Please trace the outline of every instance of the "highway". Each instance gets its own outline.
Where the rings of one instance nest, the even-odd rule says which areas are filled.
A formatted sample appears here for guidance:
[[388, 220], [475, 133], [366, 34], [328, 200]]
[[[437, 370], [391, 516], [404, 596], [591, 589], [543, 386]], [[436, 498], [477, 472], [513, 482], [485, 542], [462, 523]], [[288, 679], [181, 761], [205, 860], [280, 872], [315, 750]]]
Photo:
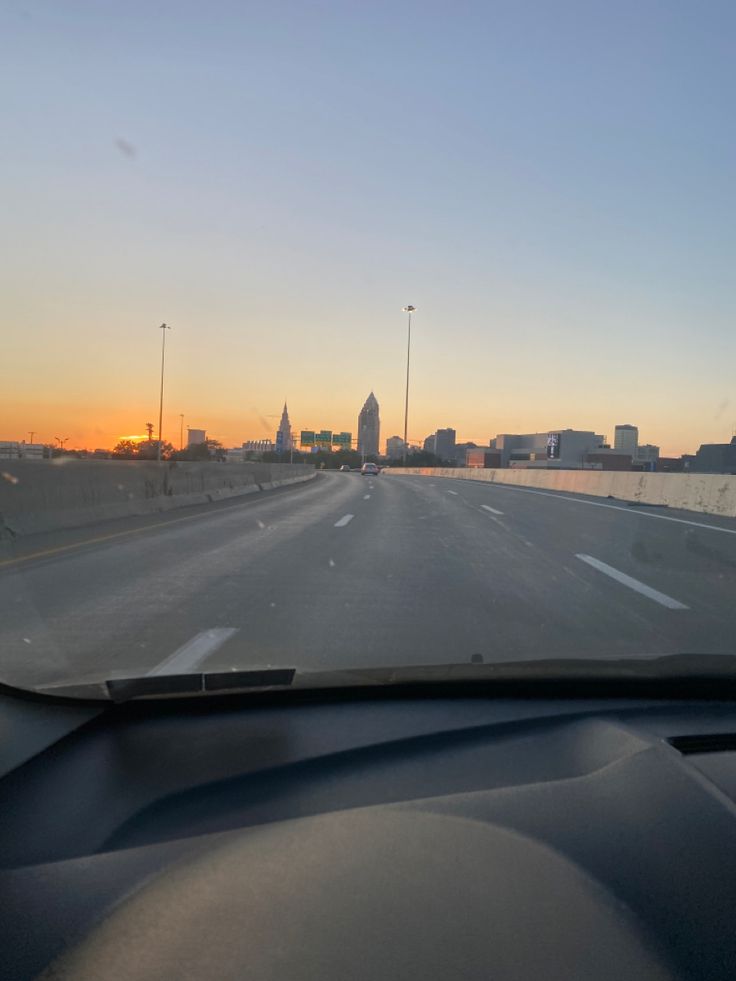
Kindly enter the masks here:
[[11, 684], [29, 685], [76, 679], [270, 665], [314, 669], [469, 662], [475, 654], [490, 662], [549, 657], [618, 657], [673, 653], [732, 653], [736, 648], [736, 520], [477, 482], [425, 477], [320, 473], [312, 482], [228, 502], [20, 540], [0, 556], [0, 677]]

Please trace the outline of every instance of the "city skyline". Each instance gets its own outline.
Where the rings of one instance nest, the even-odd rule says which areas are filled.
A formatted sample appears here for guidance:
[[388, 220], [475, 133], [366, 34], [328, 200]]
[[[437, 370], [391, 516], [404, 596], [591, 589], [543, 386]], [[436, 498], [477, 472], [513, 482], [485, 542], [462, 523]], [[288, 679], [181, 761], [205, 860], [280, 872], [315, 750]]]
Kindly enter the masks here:
[[1, 437], [69, 436], [69, 445], [106, 446], [158, 419], [159, 323], [167, 322], [164, 434], [176, 444], [181, 415], [229, 444], [272, 434], [287, 391], [295, 429], [321, 418], [346, 431], [355, 430], [356, 392], [381, 392], [384, 432], [402, 433], [407, 301], [413, 302], [409, 436], [416, 442], [449, 419], [461, 438], [484, 442], [492, 432], [530, 431], [549, 421], [611, 434], [616, 420], [634, 418], [649, 440], [674, 455], [729, 437], [736, 416], [732, 366], [736, 360], [731, 158], [735, 144], [730, 119], [736, 9], [721, 6], [712, 14], [627, 1], [594, 10], [568, 0], [549, 6], [469, 4], [466, 17], [417, 3], [292, 9], [286, 19], [267, 5], [226, 5], [218, 19], [187, 3], [173, 19], [139, 0], [120, 6], [35, 4], [33, 17], [3, 14], [4, 68], [16, 84], [6, 86], [5, 146], [0, 168], [5, 196], [1, 323], [5, 369], [0, 404]]
[[[199, 412], [185, 422], [185, 427], [201, 428], [225, 446], [240, 446], [247, 441], [269, 439], [273, 441], [284, 407], [282, 402], [281, 412], [262, 415], [256, 411], [242, 414], [252, 419], [251, 428], [234, 419], [219, 427], [209, 422], [214, 416]], [[57, 432], [63, 430], [66, 448], [71, 449], [111, 449], [121, 438], [141, 442], [149, 437], [140, 431], [145, 428], [143, 423], [118, 432], [95, 427], [86, 431], [81, 427], [76, 428], [72, 417], [65, 422], [55, 422], [46, 433], [35, 427], [34, 442], [49, 445], [58, 443]], [[544, 427], [538, 418], [529, 418], [529, 413], [520, 414], [519, 418], [528, 418], [528, 425], [499, 426], [492, 421], [483, 429], [476, 425], [476, 432], [468, 433], [458, 424], [454, 423], [458, 443], [471, 441], [483, 446], [500, 433], [515, 434], [552, 431], [569, 428], [601, 431], [614, 446], [617, 423], [609, 418], [599, 425], [590, 422], [583, 412], [576, 412], [575, 417], [582, 417], [582, 423], [565, 421], [565, 426]], [[728, 442], [736, 430], [736, 426], [722, 422], [720, 412], [709, 430], [694, 434], [692, 443], [673, 446], [658, 438], [652, 427], [638, 423], [637, 427], [648, 443], [659, 446], [663, 456], [677, 456], [695, 452], [700, 444]], [[411, 408], [419, 422], [409, 434], [409, 446], [420, 446], [438, 430], [437, 418], [455, 417], [457, 413], [439, 411], [436, 407], [428, 410], [419, 406]], [[173, 411], [164, 413], [164, 439], [178, 446], [182, 414]], [[291, 421], [291, 433], [297, 447], [299, 431], [311, 427], [302, 423], [302, 419], [321, 418], [328, 412], [319, 402], [310, 411], [298, 411], [299, 422]], [[0, 440], [30, 442], [31, 428], [16, 430], [7, 425], [8, 412], [0, 421]], [[396, 410], [386, 424], [383, 409], [381, 415], [381, 429], [385, 432], [398, 432], [401, 414]], [[345, 424], [339, 424], [340, 414], [335, 410], [338, 420], [333, 426], [333, 431], [354, 431], [355, 415], [348, 410]], [[121, 410], [118, 418], [130, 420], [130, 413]], [[624, 418], [635, 417], [636, 413], [626, 412]], [[353, 435], [357, 443], [358, 430]]]

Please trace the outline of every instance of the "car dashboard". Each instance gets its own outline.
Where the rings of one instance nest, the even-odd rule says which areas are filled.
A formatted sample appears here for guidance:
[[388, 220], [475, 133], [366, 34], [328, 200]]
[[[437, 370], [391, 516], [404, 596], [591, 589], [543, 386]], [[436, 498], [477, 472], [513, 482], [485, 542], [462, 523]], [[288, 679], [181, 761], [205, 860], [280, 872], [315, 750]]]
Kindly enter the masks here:
[[0, 879], [3, 976], [18, 980], [40, 976], [79, 981], [200, 978], [313, 979], [585, 979], [733, 978], [736, 974], [736, 706], [730, 702], [621, 698], [415, 696], [332, 692], [299, 698], [244, 696], [61, 707], [5, 694], [0, 699], [0, 721], [6, 734], [0, 760]]

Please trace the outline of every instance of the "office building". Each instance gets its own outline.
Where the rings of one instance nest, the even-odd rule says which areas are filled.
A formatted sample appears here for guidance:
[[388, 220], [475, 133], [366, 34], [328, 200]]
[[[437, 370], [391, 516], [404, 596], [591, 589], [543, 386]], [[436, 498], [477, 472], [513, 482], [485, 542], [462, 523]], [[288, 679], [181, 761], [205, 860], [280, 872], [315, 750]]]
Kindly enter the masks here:
[[287, 405], [285, 401], [279, 426], [276, 433], [275, 446], [277, 452], [284, 452], [289, 451], [292, 447], [292, 434]]
[[242, 450], [249, 453], [258, 453], [273, 452], [275, 448], [273, 440], [263, 439], [261, 440], [251, 440], [247, 441], [242, 444]]
[[425, 438], [423, 445], [423, 451], [434, 454], [436, 453], [436, 434], [433, 434]]
[[629, 454], [633, 459], [637, 458], [638, 452], [638, 427], [630, 424], [615, 425], [614, 449], [619, 452]]
[[530, 434], [499, 434], [491, 443], [491, 448], [500, 451], [502, 467], [519, 467], [553, 469], [580, 469], [584, 467], [586, 454], [598, 451], [605, 445], [605, 436], [589, 431], [580, 431], [568, 429]]
[[405, 443], [401, 437], [397, 436], [391, 436], [386, 441], [386, 455], [390, 460], [403, 459]]
[[358, 451], [363, 457], [379, 455], [380, 424], [379, 405], [372, 390], [359, 414], [358, 421]]
[[614, 449], [602, 447], [594, 452], [585, 453], [583, 460], [583, 469], [610, 471], [632, 471], [632, 459], [630, 454], [618, 452]]
[[450, 427], [445, 429], [438, 429], [435, 435], [435, 452], [438, 458], [444, 462], [454, 463], [456, 451], [456, 431]]
[[638, 447], [637, 453], [635, 459], [636, 462], [647, 463], [655, 463], [659, 459], [660, 447], [652, 444], [643, 444]]
[[734, 436], [730, 443], [714, 444], [702, 444], [690, 462], [690, 472], [697, 473], [709, 473], [736, 474], [736, 436]]
[[[475, 442], [470, 441], [455, 444], [455, 461], [458, 466], [463, 466], [467, 465], [467, 450], [479, 448]], [[480, 448], [488, 449], [488, 446]]]

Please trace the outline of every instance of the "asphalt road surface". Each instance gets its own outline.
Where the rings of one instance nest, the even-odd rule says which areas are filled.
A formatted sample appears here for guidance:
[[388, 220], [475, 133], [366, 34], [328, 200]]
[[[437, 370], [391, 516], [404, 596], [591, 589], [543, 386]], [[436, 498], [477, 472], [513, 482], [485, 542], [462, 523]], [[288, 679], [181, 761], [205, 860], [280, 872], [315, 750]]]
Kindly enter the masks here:
[[551, 657], [615, 657], [673, 653], [733, 653], [736, 649], [736, 520], [591, 498], [439, 478], [325, 473], [308, 483], [230, 502], [25, 539], [0, 558], [0, 678], [12, 684], [29, 685], [85, 678], [271, 665], [313, 669], [468, 662], [479, 653], [486, 662]]

